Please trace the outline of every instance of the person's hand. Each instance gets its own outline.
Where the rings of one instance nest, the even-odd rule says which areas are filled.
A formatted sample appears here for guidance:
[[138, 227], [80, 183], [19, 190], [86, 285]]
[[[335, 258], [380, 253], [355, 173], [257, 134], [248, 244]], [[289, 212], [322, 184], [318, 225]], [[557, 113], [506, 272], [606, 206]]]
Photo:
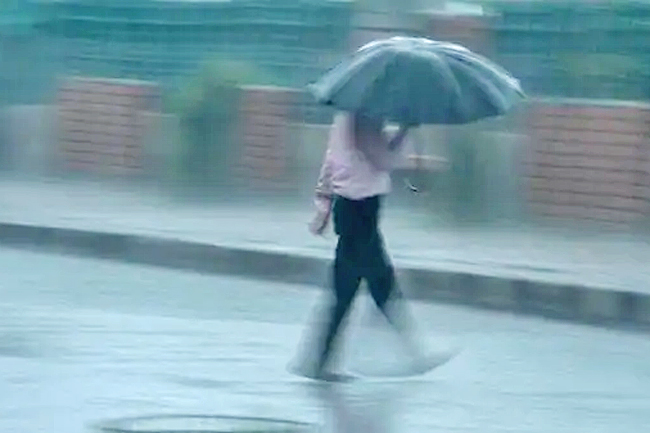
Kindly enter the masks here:
[[330, 217], [330, 212], [328, 211], [319, 210], [312, 220], [309, 224], [309, 230], [313, 235], [318, 236], [322, 236], [326, 229], [328, 225]]
[[411, 154], [407, 156], [408, 160], [415, 164], [417, 168], [422, 169], [426, 169], [430, 170], [434, 169], [438, 167], [442, 167], [447, 161], [445, 158], [437, 156], [429, 155]]

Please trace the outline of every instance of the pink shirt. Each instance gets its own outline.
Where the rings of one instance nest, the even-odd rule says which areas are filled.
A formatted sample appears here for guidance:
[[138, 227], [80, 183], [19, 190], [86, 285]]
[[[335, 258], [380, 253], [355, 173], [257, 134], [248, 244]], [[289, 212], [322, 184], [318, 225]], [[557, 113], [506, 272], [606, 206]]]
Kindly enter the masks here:
[[353, 135], [353, 128], [352, 115], [345, 113], [340, 113], [335, 116], [329, 137], [327, 150], [316, 188], [316, 203], [320, 211], [328, 211], [330, 207], [333, 196], [337, 195], [354, 200], [358, 200], [377, 195], [389, 194], [391, 188], [390, 172], [399, 164], [400, 151], [389, 151], [387, 138], [383, 135], [364, 140], [356, 145]]

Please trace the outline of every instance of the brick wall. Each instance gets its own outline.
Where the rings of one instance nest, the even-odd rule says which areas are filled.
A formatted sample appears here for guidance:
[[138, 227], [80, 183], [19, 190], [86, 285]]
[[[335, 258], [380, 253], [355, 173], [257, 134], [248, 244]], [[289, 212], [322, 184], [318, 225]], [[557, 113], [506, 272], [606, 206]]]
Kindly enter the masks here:
[[650, 219], [650, 145], [647, 141], [642, 158], [644, 162], [644, 169], [641, 174], [642, 178], [642, 189], [644, 192], [644, 196], [646, 201], [645, 206], [645, 217]]
[[530, 200], [534, 213], [545, 216], [628, 224], [642, 221], [649, 216], [650, 191], [649, 156], [650, 108], [633, 106], [608, 106], [540, 103], [533, 104], [528, 119], [532, 144], [527, 170], [530, 188]]
[[149, 83], [120, 80], [98, 79], [74, 77], [65, 80], [60, 87], [58, 98], [60, 160], [65, 170], [97, 174], [119, 175], [141, 173], [144, 167], [143, 142], [146, 131], [148, 117], [143, 113], [158, 110], [158, 89], [156, 85]]
[[258, 189], [284, 189], [290, 187], [288, 178], [289, 168], [287, 154], [289, 135], [289, 125], [296, 98], [300, 97], [300, 92], [293, 89], [270, 87], [245, 87], [243, 93], [240, 110], [240, 134], [239, 163], [235, 170], [235, 176], [241, 185]]
[[[532, 142], [525, 166], [528, 186], [528, 201], [535, 215], [630, 224], [650, 218], [650, 106], [631, 106], [536, 102], [531, 105], [526, 125]], [[66, 81], [61, 90], [59, 110], [61, 125], [60, 143], [65, 168], [107, 174], [138, 173], [147, 163], [142, 143], [146, 130], [146, 114], [155, 107], [157, 87], [144, 83], [84, 79], [75, 78]], [[291, 171], [296, 169], [296, 146], [311, 145], [302, 141], [291, 144], [291, 123], [295, 118], [296, 101], [304, 96], [301, 90], [267, 87], [246, 87], [240, 105], [238, 145], [234, 174], [239, 184], [261, 191], [286, 191], [298, 187]]]

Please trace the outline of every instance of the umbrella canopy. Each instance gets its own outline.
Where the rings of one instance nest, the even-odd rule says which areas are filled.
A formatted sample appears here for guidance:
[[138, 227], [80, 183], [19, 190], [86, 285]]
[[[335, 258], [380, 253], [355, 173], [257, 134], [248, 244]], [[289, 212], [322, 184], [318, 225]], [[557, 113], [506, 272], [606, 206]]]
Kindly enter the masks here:
[[463, 124], [506, 114], [524, 95], [518, 81], [502, 68], [489, 60], [459, 45], [420, 38], [394, 37], [369, 43], [329, 71], [309, 88], [319, 102], [346, 111], [360, 111], [367, 115], [413, 125], [426, 124]]

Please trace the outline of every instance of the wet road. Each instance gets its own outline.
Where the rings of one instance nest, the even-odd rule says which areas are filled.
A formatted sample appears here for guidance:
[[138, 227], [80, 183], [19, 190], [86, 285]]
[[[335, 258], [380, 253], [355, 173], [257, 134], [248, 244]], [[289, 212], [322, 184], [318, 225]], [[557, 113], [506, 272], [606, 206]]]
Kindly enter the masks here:
[[[323, 405], [302, 380], [286, 374], [285, 365], [290, 360], [321, 294], [318, 290], [112, 263], [0, 249], [0, 432], [83, 432], [88, 422], [108, 417], [157, 413], [216, 413], [281, 417], [320, 422]], [[452, 362], [427, 376], [401, 384], [358, 384], [347, 396], [354, 396], [347, 404], [361, 413], [384, 413], [390, 407], [401, 432], [419, 431], [477, 433], [526, 432], [553, 433], [638, 433], [650, 426], [650, 340], [647, 336], [448, 306], [417, 304], [412, 306], [421, 330], [432, 344], [463, 346], [463, 350]], [[393, 362], [391, 335], [361, 327], [350, 339], [349, 359], [361, 363], [364, 356]], [[353, 319], [364, 324], [368, 317], [361, 311]]]

